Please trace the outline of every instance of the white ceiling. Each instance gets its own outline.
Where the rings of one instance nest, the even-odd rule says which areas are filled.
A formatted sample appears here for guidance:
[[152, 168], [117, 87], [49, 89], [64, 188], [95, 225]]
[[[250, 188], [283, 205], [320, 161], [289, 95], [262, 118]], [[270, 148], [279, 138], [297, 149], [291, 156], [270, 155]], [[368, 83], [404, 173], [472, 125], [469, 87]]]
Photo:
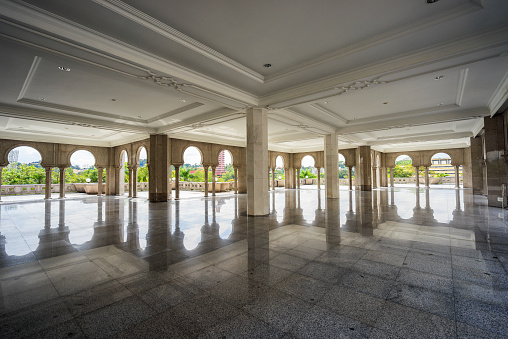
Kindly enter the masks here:
[[339, 148], [349, 148], [364, 144], [383, 151], [462, 147], [483, 127], [483, 117], [493, 115], [508, 98], [508, 2], [496, 0], [443, 0], [428, 5], [425, 0], [347, 1], [326, 0], [312, 1], [227, 1], [223, 0], [150, 2], [141, 0], [26, 0], [0, 0], [0, 136], [4, 138], [111, 146], [146, 138], [151, 133], [167, 133], [170, 137], [245, 146], [245, 108], [250, 107], [269, 107], [269, 149], [291, 152], [323, 150], [323, 136], [336, 131], [339, 135]]

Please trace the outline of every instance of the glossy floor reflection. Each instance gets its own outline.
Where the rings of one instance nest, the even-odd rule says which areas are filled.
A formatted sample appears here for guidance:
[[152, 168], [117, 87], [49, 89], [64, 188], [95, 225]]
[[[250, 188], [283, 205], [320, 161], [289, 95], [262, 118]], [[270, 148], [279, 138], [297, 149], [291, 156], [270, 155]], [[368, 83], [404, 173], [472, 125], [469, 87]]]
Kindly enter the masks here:
[[508, 211], [487, 207], [484, 197], [472, 196], [470, 190], [396, 188], [375, 190], [371, 193], [340, 191], [340, 199], [326, 200], [323, 190], [278, 190], [270, 193], [270, 216], [253, 218], [246, 216], [246, 196], [233, 194], [212, 198], [192, 198], [174, 202], [152, 204], [145, 200], [114, 197], [97, 197], [16, 203], [1, 203], [0, 208], [0, 332], [3, 337], [169, 337], [173, 338], [210, 337], [330, 338], [334, 337], [413, 338], [489, 338], [504, 337], [508, 331]]

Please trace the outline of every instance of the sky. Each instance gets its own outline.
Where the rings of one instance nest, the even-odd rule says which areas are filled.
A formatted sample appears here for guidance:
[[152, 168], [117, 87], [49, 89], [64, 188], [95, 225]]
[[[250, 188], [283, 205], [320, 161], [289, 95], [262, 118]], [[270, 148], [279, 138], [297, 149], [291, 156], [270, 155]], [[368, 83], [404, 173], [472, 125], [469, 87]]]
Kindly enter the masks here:
[[[192, 165], [199, 164], [201, 164], [201, 154], [197, 148], [192, 146], [188, 147], [184, 153], [184, 163]], [[229, 151], [225, 152], [225, 163], [226, 165], [231, 163], [231, 155]]]

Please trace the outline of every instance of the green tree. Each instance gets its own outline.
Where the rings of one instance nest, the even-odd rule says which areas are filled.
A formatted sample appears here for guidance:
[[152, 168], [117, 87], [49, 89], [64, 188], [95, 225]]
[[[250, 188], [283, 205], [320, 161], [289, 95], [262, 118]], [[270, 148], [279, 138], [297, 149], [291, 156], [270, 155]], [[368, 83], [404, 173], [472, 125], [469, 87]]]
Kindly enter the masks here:
[[148, 168], [145, 163], [143, 167], [138, 168], [138, 182], [148, 182], [149, 178], [149, 173]]
[[413, 177], [415, 173], [415, 172], [414, 168], [410, 165], [396, 165], [396, 166], [394, 169], [394, 178], [406, 178]]

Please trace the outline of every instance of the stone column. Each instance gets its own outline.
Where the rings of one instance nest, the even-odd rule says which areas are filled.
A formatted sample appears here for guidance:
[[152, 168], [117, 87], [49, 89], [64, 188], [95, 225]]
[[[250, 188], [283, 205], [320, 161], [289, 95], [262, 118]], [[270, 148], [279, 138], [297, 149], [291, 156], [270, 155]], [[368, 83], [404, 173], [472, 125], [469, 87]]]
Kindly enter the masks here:
[[128, 197], [131, 198], [133, 197], [133, 185], [134, 181], [133, 174], [133, 167], [129, 166], [128, 168], [129, 174], [129, 179], [128, 188], [129, 192], [128, 193]]
[[[204, 183], [205, 181], [204, 188], [204, 196], [207, 197], [208, 197], [209, 190], [208, 187], [208, 167], [210, 166], [206, 165], [208, 166], [204, 166]], [[235, 168], [235, 186], [236, 184], [236, 166]]]
[[297, 188], [300, 189], [300, 168], [297, 168]]
[[235, 194], [238, 194], [238, 167], [234, 167], [234, 180], [235, 180], [234, 182]]
[[267, 113], [266, 109], [251, 108], [247, 110], [247, 158], [247, 185], [248, 215], [257, 216], [265, 215], [269, 214], [269, 195], [266, 189], [267, 185], [265, 181], [267, 178], [266, 172], [268, 168], [268, 138]]
[[290, 174], [290, 169], [288, 168], [284, 168], [284, 188], [286, 189], [290, 188], [291, 183], [290, 182], [291, 175]]
[[352, 190], [353, 188], [353, 184], [352, 171], [352, 167], [350, 167], [352, 166], [348, 167], [348, 171], [349, 185], [349, 190]]
[[455, 172], [455, 188], [459, 188], [460, 186], [459, 169], [460, 165], [456, 165], [454, 166]]
[[216, 194], [216, 186], [215, 188], [216, 180], [215, 175], [216, 167], [214, 166], [212, 166], [212, 196], [215, 196]]
[[103, 179], [103, 168], [101, 167], [97, 167], [98, 173], [98, 196], [101, 196], [103, 192], [102, 193]]
[[179, 177], [179, 173], [180, 165], [174, 165], [175, 169], [175, 200], [179, 200], [179, 190], [180, 192], [179, 183], [180, 179]]
[[325, 192], [327, 198], [339, 198], [338, 171], [338, 138], [337, 133], [333, 133], [325, 136], [324, 139], [324, 151], [325, 173]]
[[[169, 197], [169, 178], [168, 171], [170, 163], [169, 161], [171, 146], [168, 136], [164, 134], [156, 134], [154, 135], [150, 135], [150, 146], [149, 150], [150, 154], [149, 173], [149, 202], [167, 202]], [[132, 182], [136, 182], [136, 178], [133, 179]]]
[[470, 140], [471, 145], [469, 149], [471, 154], [470, 156], [472, 177], [472, 182], [473, 194], [485, 194], [483, 182], [483, 175], [484, 159], [482, 145], [483, 144], [481, 135], [475, 138], [471, 137]]
[[1, 189], [2, 183], [2, 179], [1, 181], [2, 176], [3, 166], [0, 166], [0, 202], [1, 200], [1, 195], [2, 197], [1, 191], [2, 193]]
[[273, 168], [271, 169], [272, 173], [272, 190], [275, 190], [275, 168]]
[[371, 150], [370, 146], [359, 146], [356, 150], [356, 160], [355, 173], [356, 189], [363, 191], [372, 191], [371, 170]]
[[318, 190], [320, 190], [320, 168], [317, 168], [317, 180]]
[[268, 186], [267, 187], [269, 192], [270, 190], [270, 168], [268, 168]]
[[423, 167], [425, 168], [425, 187], [429, 188], [428, 187], [430, 186], [429, 179], [429, 167], [427, 166]]
[[419, 166], [414, 167], [415, 169], [415, 181], [416, 187], [419, 187]]
[[372, 188], [377, 188], [377, 168], [378, 167], [374, 166], [372, 168]]
[[488, 201], [488, 205], [494, 207], [502, 207], [503, 203], [500, 198], [502, 198], [502, 184], [508, 183], [508, 113], [506, 112], [490, 117], [484, 117], [484, 126], [485, 132], [484, 137], [485, 147], [485, 179], [484, 186], [486, 189]]
[[[60, 198], [65, 198], [65, 167], [59, 167], [59, 182], [60, 180], [59, 188], [60, 192], [59, 194]], [[1, 171], [0, 174], [1, 176]]]
[[392, 168], [394, 167], [390, 168], [390, 186], [393, 187], [394, 187], [394, 168]]
[[51, 175], [52, 167], [45, 167], [45, 171], [46, 175], [45, 180], [45, 199], [51, 199], [51, 186], [52, 182]]
[[[138, 172], [138, 167], [133, 167], [132, 170], [132, 196], [133, 198], [137, 198], [138, 196], [137, 186], [138, 180], [137, 182]], [[169, 188], [169, 177], [167, 181], [168, 183], [168, 193], [170, 193]]]

